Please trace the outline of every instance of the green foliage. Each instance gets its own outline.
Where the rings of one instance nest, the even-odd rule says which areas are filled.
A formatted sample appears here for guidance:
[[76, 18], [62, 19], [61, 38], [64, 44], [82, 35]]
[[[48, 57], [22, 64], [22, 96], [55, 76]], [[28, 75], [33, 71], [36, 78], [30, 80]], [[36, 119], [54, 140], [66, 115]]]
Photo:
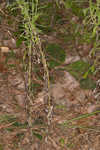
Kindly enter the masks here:
[[17, 133], [16, 136], [18, 138], [23, 138], [24, 137], [24, 133]]
[[80, 60], [76, 62], [68, 65], [66, 69], [77, 79], [78, 79], [78, 80], [82, 78], [82, 77], [86, 71], [87, 70], [88, 70], [90, 65], [87, 63], [83, 61]]
[[39, 139], [40, 140], [42, 140], [43, 137], [41, 137], [43, 136], [38, 133], [34, 131], [33, 130], [33, 135]]
[[9, 59], [13, 59], [12, 58], [16, 59], [16, 55], [12, 49], [8, 54], [6, 58], [5, 63], [8, 63]]
[[64, 39], [62, 40], [66, 43], [69, 43], [70, 41], [70, 43], [75, 40], [74, 32], [73, 34], [69, 33], [68, 34], [64, 33], [63, 34], [59, 34], [60, 37], [58, 38]]
[[8, 11], [10, 16], [15, 16], [15, 18], [18, 14], [18, 11], [15, 9], [16, 5], [16, 1], [15, 3], [8, 5], [7, 6], [7, 11]]
[[66, 68], [71, 74], [72, 75], [77, 79], [80, 83], [81, 88], [88, 89], [94, 89], [96, 85], [94, 81], [91, 79], [90, 80], [89, 74], [91, 74], [90, 65], [87, 63], [83, 61], [80, 60], [67, 66], [67, 68]]
[[[33, 1], [34, 0], [27, 2], [24, 1], [26, 0], [18, 0], [17, 2], [18, 8], [21, 12], [22, 21], [22, 25], [20, 25], [21, 30], [22, 34], [18, 38], [17, 43], [17, 47], [19, 47], [22, 42], [23, 38], [27, 47], [27, 50], [24, 51], [23, 60], [25, 68], [24, 66], [25, 70], [27, 65], [28, 75], [28, 87], [30, 92], [31, 90], [31, 82], [32, 60], [32, 55], [34, 55], [34, 52], [36, 55], [40, 52], [37, 52], [38, 51], [37, 48], [35, 52], [35, 50], [35, 49], [33, 51], [33, 46], [34, 44], [34, 48], [37, 43], [38, 44], [39, 39], [38, 37], [38, 33], [40, 33], [40, 31], [36, 26], [36, 22], [38, 19], [40, 15], [40, 14], [41, 13], [37, 12], [38, 8], [38, 2], [37, 0]], [[28, 65], [27, 63], [28, 61]]]
[[57, 44], [53, 43], [52, 44], [48, 44], [46, 48], [46, 55], [48, 55], [48, 61], [50, 69], [51, 68], [55, 68], [53, 67], [57, 66], [61, 65], [64, 61], [66, 56], [65, 52], [62, 47]]
[[0, 25], [2, 22], [2, 16], [0, 14]]
[[[36, 84], [34, 80], [31, 84], [31, 90], [33, 95], [36, 95], [38, 91], [39, 92], [41, 89], [41, 85], [37, 83]], [[40, 77], [37, 73], [37, 80], [41, 80], [43, 79], [39, 78]], [[38, 72], [39, 72], [39, 71], [38, 70]]]
[[96, 88], [96, 84], [95, 81], [89, 78], [84, 79], [80, 80], [80, 87], [84, 89], [95, 89]]
[[[81, 6], [83, 4], [79, 2], [77, 4], [77, 1], [73, 0], [66, 0], [64, 3], [66, 9], [71, 9], [72, 13], [75, 14], [75, 15], [80, 17], [83, 16], [83, 12]], [[79, 5], [80, 3], [81, 5]]]
[[5, 131], [9, 132], [13, 132], [14, 131], [14, 127], [10, 126], [12, 127], [5, 128]]
[[62, 23], [62, 14], [58, 11], [59, 9], [55, 3], [55, 0], [54, 2], [50, 1], [49, 3], [49, 1], [43, 4], [40, 3], [39, 5], [40, 5], [39, 11], [42, 12], [39, 14], [41, 14], [38, 19], [37, 22], [36, 26], [44, 33], [48, 34], [49, 33], [54, 31], [54, 28], [52, 28], [56, 25], [54, 24], [60, 23], [58, 24]]
[[91, 127], [83, 127], [78, 125], [74, 126], [73, 123], [75, 121], [81, 120], [81, 119], [90, 117], [96, 115], [100, 113], [100, 110], [96, 110], [98, 111], [95, 111], [91, 113], [83, 114], [81, 115], [66, 121], [63, 123], [61, 123], [61, 126], [69, 128], [80, 128], [91, 129]]
[[63, 22], [64, 22], [61, 14], [56, 12], [54, 20], [56, 25], [56, 23], [59, 24], [63, 24]]
[[38, 116], [40, 117], [36, 118], [35, 122], [34, 120], [34, 125], [43, 125], [44, 123], [43, 117], [42, 116]]
[[20, 46], [25, 39], [23, 37], [19, 37], [16, 42], [17, 49], [19, 46], [20, 48]]
[[4, 150], [3, 146], [4, 145], [0, 144], [0, 150]]
[[75, 146], [76, 145], [72, 143], [68, 143], [67, 146], [69, 148], [74, 148]]
[[50, 24], [51, 24], [51, 19], [53, 11], [53, 4], [51, 2], [47, 2], [49, 3], [45, 4], [45, 7], [42, 7], [40, 6], [41, 15], [39, 17], [37, 21], [37, 26], [42, 32], [47, 33], [53, 30]]
[[29, 125], [28, 124], [27, 122], [23, 124], [19, 122], [18, 123], [17, 121], [13, 123], [13, 127], [25, 128]]
[[58, 109], [61, 109], [66, 111], [66, 106], [64, 105], [58, 104], [60, 105], [56, 105], [57, 110]]
[[64, 146], [65, 142], [65, 141], [62, 137], [59, 141], [62, 147]]

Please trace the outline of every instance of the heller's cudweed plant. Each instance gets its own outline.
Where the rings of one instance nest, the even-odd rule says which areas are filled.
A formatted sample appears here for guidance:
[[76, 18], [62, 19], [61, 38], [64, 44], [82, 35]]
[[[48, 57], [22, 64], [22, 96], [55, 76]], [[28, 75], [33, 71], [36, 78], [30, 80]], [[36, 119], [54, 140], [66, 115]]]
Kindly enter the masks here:
[[[26, 106], [26, 110], [27, 110], [29, 115], [28, 118], [28, 122], [31, 129], [32, 127], [32, 111], [30, 106], [32, 106], [33, 102], [31, 98], [31, 90], [32, 72], [32, 68], [34, 68], [34, 63], [31, 61], [34, 60], [36, 64], [43, 63], [44, 73], [45, 87], [47, 93], [50, 85], [49, 74], [49, 72], [44, 52], [42, 48], [41, 41], [39, 35], [41, 31], [36, 27], [36, 22], [39, 17], [41, 14], [39, 12], [39, 1], [37, 0], [31, 0], [28, 2], [27, 2], [24, 0], [17, 0], [18, 8], [19, 9], [20, 9], [23, 21], [25, 39], [26, 39], [27, 48], [24, 52], [23, 60], [24, 62], [25, 69], [27, 73], [26, 77], [25, 81], [26, 80], [27, 93], [28, 93], [27, 97], [29, 101], [28, 102], [28, 106]], [[50, 97], [48, 93], [48, 99], [47, 97], [48, 103], [48, 113], [47, 115], [48, 125], [50, 125], [50, 121], [52, 110], [51, 102], [50, 101]], [[31, 131], [31, 137], [33, 134], [32, 129]], [[27, 58], [28, 60], [28, 65], [26, 62], [25, 64]], [[27, 82], [28, 79], [28, 84]]]

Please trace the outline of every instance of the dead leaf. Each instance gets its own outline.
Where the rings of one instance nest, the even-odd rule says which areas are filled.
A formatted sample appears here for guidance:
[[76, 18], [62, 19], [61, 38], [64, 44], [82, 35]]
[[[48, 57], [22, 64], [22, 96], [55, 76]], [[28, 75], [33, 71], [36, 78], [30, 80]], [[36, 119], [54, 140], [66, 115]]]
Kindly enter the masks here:
[[3, 63], [0, 63], [0, 73], [7, 72], [7, 69]]

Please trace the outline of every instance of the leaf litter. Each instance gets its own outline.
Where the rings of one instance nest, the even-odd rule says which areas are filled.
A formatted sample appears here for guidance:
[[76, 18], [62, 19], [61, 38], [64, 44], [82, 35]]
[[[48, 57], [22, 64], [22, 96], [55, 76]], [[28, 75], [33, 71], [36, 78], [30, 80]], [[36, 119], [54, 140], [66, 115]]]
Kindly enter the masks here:
[[[44, 101], [45, 97], [48, 93], [44, 92], [43, 88], [38, 88], [34, 104], [32, 107], [33, 121], [33, 129], [32, 127], [33, 132], [34, 140], [30, 146], [30, 136], [28, 131], [27, 114], [25, 110], [25, 98], [26, 94], [24, 80], [24, 73], [22, 67], [19, 68], [21, 61], [22, 57], [21, 52], [21, 46], [17, 48], [15, 44], [15, 40], [12, 41], [12, 37], [5, 33], [5, 27], [7, 23], [5, 19], [1, 24], [2, 28], [0, 42], [0, 75], [0, 136], [0, 149], [7, 150], [29, 149], [34, 148], [32, 149], [43, 150], [75, 150], [75, 149], [79, 150], [83, 149], [86, 150], [90, 149], [91, 150], [99, 150], [100, 144], [100, 123], [99, 121], [100, 117], [99, 112], [100, 114], [99, 102], [98, 100], [94, 100], [94, 96], [91, 89], [82, 89], [78, 79], [82, 77], [84, 71], [88, 66], [88, 61], [83, 64], [87, 64], [85, 68], [82, 63], [83, 61], [80, 55], [76, 54], [76, 51], [68, 45], [66, 46], [62, 39], [58, 39], [56, 35], [46, 35], [50, 41], [49, 47], [54, 40], [53, 46], [56, 42], [56, 46], [60, 44], [65, 49], [66, 55], [65, 62], [64, 58], [60, 65], [61, 69], [59, 66], [51, 69], [54, 69], [53, 73], [53, 82], [50, 87], [50, 94], [52, 98], [53, 107], [54, 107], [53, 113], [53, 117], [51, 123], [49, 131], [48, 142], [46, 143], [44, 139], [45, 135], [46, 123], [46, 117], [47, 111], [44, 106], [46, 105]], [[16, 51], [15, 55], [17, 55], [17, 61], [15, 61], [16, 58], [12, 55], [8, 60], [6, 64], [5, 62], [8, 54], [10, 50]], [[8, 67], [9, 64], [15, 65], [15, 67]], [[54, 67], [56, 62], [56, 57], [53, 65], [53, 62], [52, 65]], [[78, 21], [74, 18], [72, 16], [72, 21]], [[87, 47], [83, 45], [83, 46], [86, 51]], [[5, 37], [1, 37], [4, 33]], [[80, 72], [78, 73], [76, 78], [76, 72]], [[72, 51], [75, 53], [72, 56]], [[76, 47], [75, 43], [72, 45]], [[88, 55], [86, 53], [81, 55]], [[63, 66], [67, 68], [62, 69]], [[22, 47], [22, 50], [26, 47]], [[13, 61], [9, 61], [10, 58]], [[72, 68], [74, 64], [74, 70]], [[55, 74], [55, 69], [56, 71], [57, 74]], [[72, 72], [69, 71], [72, 69]], [[6, 36], [7, 40], [5, 40]], [[41, 83], [41, 81], [37, 83]], [[71, 67], [67, 66], [70, 65]]]

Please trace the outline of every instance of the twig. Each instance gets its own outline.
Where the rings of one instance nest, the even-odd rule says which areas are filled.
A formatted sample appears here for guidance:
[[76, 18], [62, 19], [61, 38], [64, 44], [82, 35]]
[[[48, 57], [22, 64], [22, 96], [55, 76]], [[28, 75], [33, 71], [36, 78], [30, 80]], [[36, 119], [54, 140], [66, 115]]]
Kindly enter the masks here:
[[10, 126], [16, 122], [11, 122], [13, 123], [10, 123], [6, 125], [2, 125], [0, 126], [0, 130], [4, 128], [6, 128]]

